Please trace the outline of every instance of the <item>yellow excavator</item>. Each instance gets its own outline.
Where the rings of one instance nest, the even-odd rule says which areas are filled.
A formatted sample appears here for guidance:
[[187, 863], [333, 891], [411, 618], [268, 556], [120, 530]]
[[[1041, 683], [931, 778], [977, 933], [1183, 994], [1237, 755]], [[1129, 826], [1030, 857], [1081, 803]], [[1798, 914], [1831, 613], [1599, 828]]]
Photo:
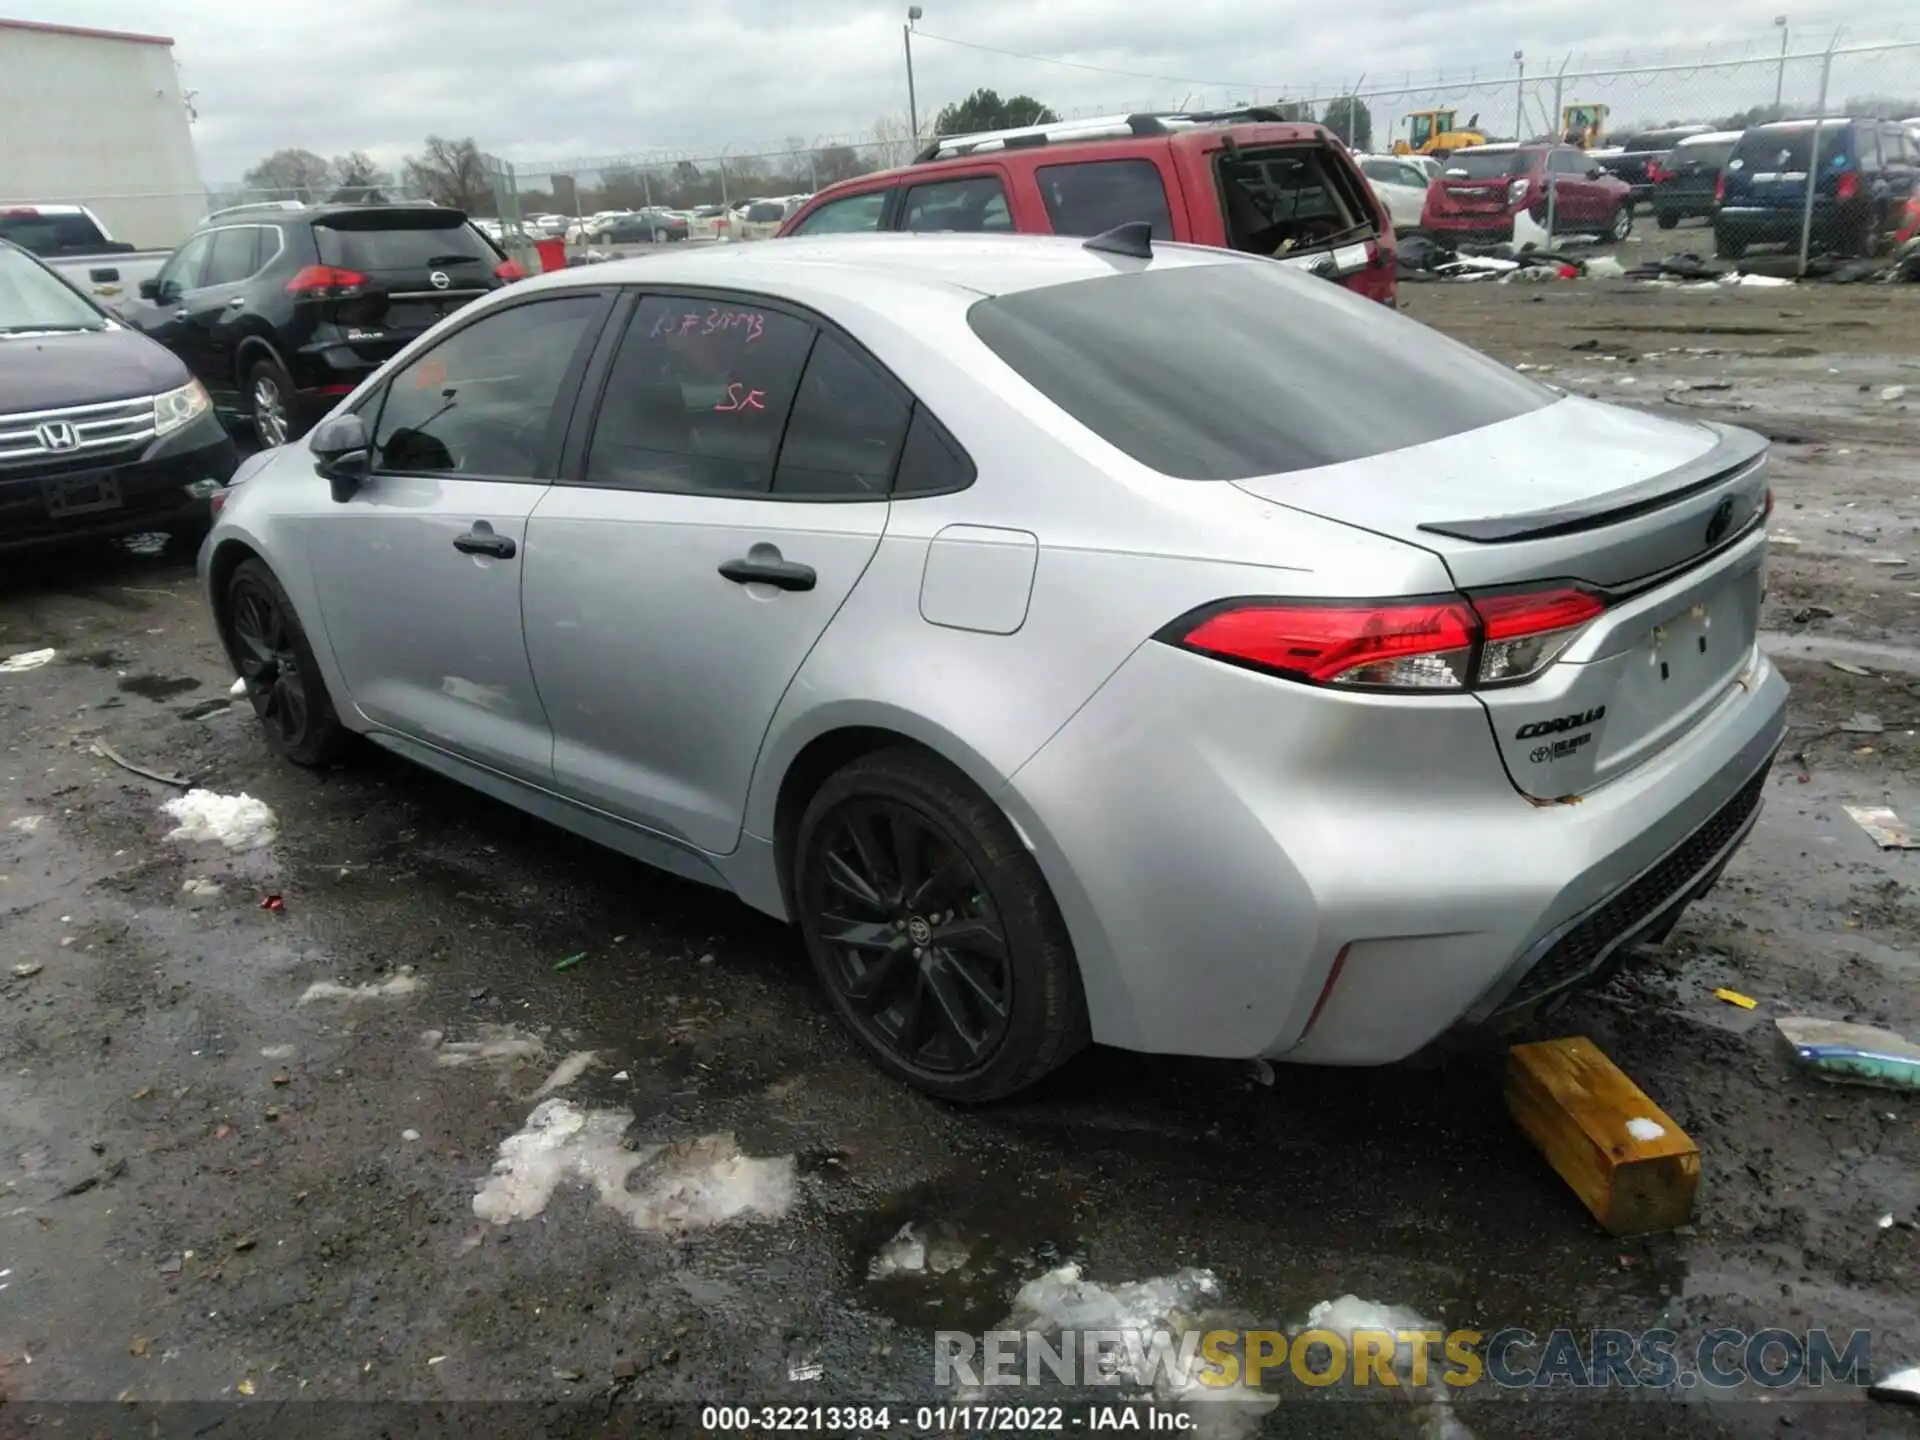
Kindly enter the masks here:
[[1592, 149], [1600, 144], [1609, 113], [1609, 107], [1603, 103], [1580, 102], [1563, 106], [1560, 137], [1564, 143], [1576, 145], [1583, 149]]
[[1392, 150], [1397, 154], [1443, 155], [1460, 148], [1488, 143], [1488, 136], [1478, 129], [1478, 112], [1470, 117], [1465, 128], [1455, 129], [1457, 111], [1449, 108], [1411, 112], [1405, 117], [1409, 132], [1407, 138], [1396, 138]]

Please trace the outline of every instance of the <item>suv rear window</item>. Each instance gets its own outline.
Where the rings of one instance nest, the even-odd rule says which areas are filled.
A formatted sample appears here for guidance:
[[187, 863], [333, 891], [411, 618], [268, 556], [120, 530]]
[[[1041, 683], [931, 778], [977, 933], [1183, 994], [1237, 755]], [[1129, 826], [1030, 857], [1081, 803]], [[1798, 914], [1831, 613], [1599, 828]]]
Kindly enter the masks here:
[[1151, 224], [1153, 240], [1173, 241], [1174, 235], [1166, 190], [1156, 163], [1145, 159], [1124, 159], [1043, 166], [1037, 169], [1035, 177], [1052, 230], [1061, 235], [1100, 235], [1124, 223], [1145, 221]]
[[1456, 151], [1444, 160], [1444, 173], [1448, 178], [1491, 179], [1526, 173], [1532, 168], [1533, 157], [1529, 152], [1515, 151], [1477, 152], [1467, 149]]
[[[1812, 151], [1813, 127], [1811, 123], [1793, 126], [1765, 126], [1747, 131], [1734, 146], [1727, 168], [1757, 173], [1806, 172]], [[1845, 122], [1829, 122], [1821, 124], [1820, 159], [1823, 166], [1834, 157], [1847, 151], [1850, 128]]]
[[356, 215], [313, 222], [320, 262], [368, 272], [426, 269], [469, 262], [492, 267], [498, 259], [482, 236], [460, 215], [384, 218], [369, 224], [371, 217]]
[[1237, 480], [1362, 459], [1491, 425], [1554, 403], [1557, 395], [1471, 349], [1328, 282], [1267, 263], [1185, 264], [981, 299], [967, 313], [972, 330], [999, 358], [1074, 419], [1137, 461], [1165, 475], [1191, 480]]

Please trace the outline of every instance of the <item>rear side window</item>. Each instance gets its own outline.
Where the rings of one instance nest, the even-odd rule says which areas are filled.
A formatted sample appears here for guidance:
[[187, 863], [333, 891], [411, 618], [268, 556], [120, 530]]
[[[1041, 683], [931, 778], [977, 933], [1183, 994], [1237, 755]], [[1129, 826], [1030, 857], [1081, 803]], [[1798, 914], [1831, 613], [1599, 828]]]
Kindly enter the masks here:
[[799, 234], [862, 233], [878, 231], [889, 190], [879, 190], [834, 200], [826, 203], [807, 216], [792, 233]]
[[[1763, 127], [1747, 131], [1735, 145], [1727, 166], [1729, 170], [1760, 174], [1806, 171], [1813, 151], [1813, 125], [1806, 124], [1787, 127]], [[1847, 155], [1849, 127], [1843, 124], [1821, 124], [1820, 143], [1820, 164], [1831, 164], [1835, 156]]]
[[486, 241], [462, 218], [430, 217], [421, 223], [394, 222], [373, 227], [344, 221], [360, 217], [343, 217], [343, 223], [316, 222], [313, 227], [320, 263], [368, 272], [429, 270], [444, 267], [458, 267], [457, 278], [470, 279], [479, 268], [490, 270], [497, 260]]
[[1040, 167], [1035, 178], [1053, 232], [1064, 235], [1100, 235], [1122, 224], [1144, 221], [1151, 224], [1153, 239], [1172, 241], [1174, 236], [1167, 194], [1158, 166], [1146, 159], [1126, 159]]
[[907, 190], [900, 229], [917, 232], [1007, 232], [1013, 230], [1005, 189], [997, 176], [977, 176], [954, 180], [917, 185]]
[[57, 256], [66, 251], [96, 248], [106, 243], [98, 227], [83, 213], [45, 214], [33, 213], [26, 209], [14, 212], [0, 207], [0, 237], [16, 244], [38, 256]]
[[1704, 169], [1717, 170], [1724, 164], [1733, 150], [1734, 142], [1729, 140], [1700, 145], [1691, 145], [1676, 149], [1672, 158], [1675, 164], [1691, 164]]
[[1532, 167], [1532, 157], [1525, 152], [1514, 151], [1494, 152], [1478, 152], [1468, 149], [1456, 151], [1445, 160], [1444, 174], [1450, 178], [1491, 179], [1527, 173]]
[[261, 229], [255, 226], [235, 226], [213, 232], [212, 248], [203, 283], [208, 287], [239, 282], [250, 276], [259, 266], [258, 257]]
[[648, 296], [635, 311], [609, 376], [588, 450], [584, 483], [598, 487], [736, 496], [764, 496], [772, 490], [775, 456], [816, 331], [807, 322], [750, 304], [691, 297]]
[[885, 499], [911, 417], [911, 403], [899, 386], [835, 336], [822, 333], [812, 347], [780, 448], [772, 488], [773, 494], [818, 499]]
[[1329, 283], [1266, 263], [1181, 265], [1008, 294], [979, 301], [968, 312], [972, 330], [997, 356], [1074, 419], [1137, 461], [1171, 477], [1231, 481], [1362, 459], [1491, 425], [1551, 404], [1556, 394], [1435, 332]]
[[976, 469], [964, 450], [924, 408], [916, 405], [900, 458], [893, 489], [894, 498], [949, 493], [966, 488], [976, 477]]
[[773, 202], [756, 202], [747, 208], [744, 219], [751, 223], [776, 223], [785, 218], [785, 205]]

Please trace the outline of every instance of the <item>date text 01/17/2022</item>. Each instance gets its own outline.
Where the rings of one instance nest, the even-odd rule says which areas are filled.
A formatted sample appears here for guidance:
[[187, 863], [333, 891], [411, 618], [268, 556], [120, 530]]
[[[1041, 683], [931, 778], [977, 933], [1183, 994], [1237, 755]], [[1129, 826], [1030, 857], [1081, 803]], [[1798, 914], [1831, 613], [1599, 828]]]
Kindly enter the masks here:
[[1144, 1403], [1093, 1405], [1080, 1412], [1058, 1405], [828, 1405], [704, 1406], [700, 1426], [705, 1433], [783, 1433], [875, 1435], [898, 1430], [904, 1435], [1001, 1434], [1013, 1435], [1085, 1432], [1179, 1433], [1192, 1429], [1194, 1417], [1186, 1411]]

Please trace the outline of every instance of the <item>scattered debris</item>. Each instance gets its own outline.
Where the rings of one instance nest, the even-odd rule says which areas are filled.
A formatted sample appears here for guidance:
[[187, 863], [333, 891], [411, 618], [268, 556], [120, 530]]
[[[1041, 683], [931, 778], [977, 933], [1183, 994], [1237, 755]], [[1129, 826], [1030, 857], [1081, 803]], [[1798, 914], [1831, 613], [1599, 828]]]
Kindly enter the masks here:
[[613, 1080], [622, 1082], [630, 1080], [630, 1074], [627, 1070], [621, 1070], [613, 1075]]
[[1756, 1009], [1758, 1002], [1751, 997], [1736, 991], [1723, 987], [1713, 990], [1714, 997], [1726, 1003], [1748, 1010]]
[[239, 1393], [244, 1396], [251, 1396], [255, 1394], [256, 1390], [255, 1384], [251, 1378], [243, 1378], [236, 1387]]
[[1883, 388], [1879, 393], [1879, 398], [1883, 401], [1891, 402], [1901, 400], [1907, 393], [1907, 386], [1897, 384]]
[[1870, 1386], [1868, 1393], [1872, 1399], [1901, 1403], [1920, 1405], [1920, 1367], [1910, 1367], [1878, 1380]]
[[1895, 1223], [1894, 1216], [1890, 1213], [1886, 1213], [1881, 1216], [1877, 1223], [1877, 1228], [1884, 1230], [1892, 1229]]
[[20, 673], [39, 668], [51, 662], [56, 657], [56, 651], [51, 648], [18, 653], [0, 661], [0, 673]]
[[190, 777], [160, 772], [137, 764], [126, 759], [103, 740], [95, 740], [91, 747], [93, 753], [139, 776], [161, 783], [183, 788], [191, 787], [193, 782]]
[[1867, 712], [1856, 712], [1837, 727], [1843, 733], [1864, 734], [1879, 734], [1884, 732], [1885, 726], [1877, 715]]
[[9, 823], [9, 829], [24, 834], [31, 834], [36, 833], [43, 822], [45, 817], [41, 815], [33, 814], [20, 817]]
[[479, 1039], [471, 1041], [444, 1042], [439, 1031], [428, 1031], [422, 1038], [433, 1053], [435, 1066], [443, 1068], [461, 1068], [480, 1066], [493, 1069], [505, 1076], [546, 1058], [546, 1047], [538, 1037], [521, 1031], [511, 1025], [482, 1024], [478, 1028]]
[[566, 971], [576, 966], [587, 958], [587, 952], [580, 952], [564, 958], [556, 963], [553, 968], [556, 972]]
[[417, 1142], [421, 1137], [420, 1133], [417, 1129], [407, 1128], [401, 1132], [401, 1139], [406, 1142]]
[[953, 1227], [936, 1222], [924, 1231], [909, 1221], [878, 1250], [868, 1265], [868, 1278], [873, 1280], [946, 1273], [963, 1268], [969, 1257], [968, 1247]]
[[1404, 1306], [1371, 1302], [1350, 1294], [1315, 1304], [1295, 1332], [1296, 1337], [1317, 1329], [1345, 1337], [1347, 1355], [1357, 1350], [1356, 1332], [1385, 1332], [1401, 1339], [1387, 1362], [1399, 1384], [1391, 1393], [1413, 1403], [1422, 1413], [1421, 1431], [1430, 1440], [1471, 1440], [1472, 1432], [1451, 1413], [1451, 1389], [1414, 1349], [1411, 1337], [1445, 1328]]
[[1880, 1028], [1804, 1016], [1777, 1018], [1775, 1027], [1801, 1067], [1826, 1080], [1894, 1089], [1920, 1090], [1920, 1047], [1894, 1032]]
[[164, 837], [170, 840], [217, 842], [234, 851], [256, 848], [271, 842], [276, 834], [276, 818], [266, 804], [245, 794], [229, 796], [202, 789], [192, 789], [185, 795], [168, 801], [161, 807], [164, 813], [180, 823]]
[[788, 1379], [794, 1382], [809, 1382], [821, 1380], [824, 1373], [824, 1367], [820, 1361], [805, 1361], [790, 1365]]
[[1829, 660], [1830, 667], [1843, 673], [1864, 677], [1869, 677], [1874, 673], [1866, 668], [1849, 662], [1838, 660]]
[[247, 681], [243, 678], [236, 678], [229, 689], [229, 696], [234, 699], [239, 699], [247, 697], [248, 693]]
[[13, 966], [10, 973], [16, 978], [25, 979], [30, 978], [41, 973], [44, 967], [39, 962], [23, 962]]
[[296, 1053], [296, 1047], [290, 1044], [277, 1044], [261, 1048], [259, 1052], [262, 1058], [273, 1060], [283, 1060], [293, 1058]]
[[259, 908], [271, 911], [283, 911], [285, 907], [282, 894], [276, 893], [268, 893], [262, 897]]
[[1252, 1078], [1254, 1082], [1263, 1087], [1270, 1088], [1274, 1086], [1276, 1077], [1274, 1069], [1270, 1062], [1257, 1058], [1251, 1062]]
[[203, 877], [193, 877], [183, 882], [182, 891], [191, 897], [202, 899], [209, 899], [219, 896], [222, 892], [222, 888], [218, 883]]
[[129, 1342], [129, 1353], [136, 1357], [144, 1357], [148, 1354], [151, 1342], [146, 1336], [134, 1335]]
[[1847, 804], [1843, 807], [1851, 818], [1883, 849], [1920, 849], [1920, 841], [1916, 841], [1908, 825], [1898, 817], [1891, 808], [1883, 806], [1859, 806]]
[[423, 984], [412, 972], [410, 967], [402, 967], [400, 972], [383, 981], [352, 986], [331, 982], [317, 982], [309, 986], [296, 1003], [302, 1005], [324, 1000], [360, 1001], [403, 997], [418, 992]]
[[1643, 1141], [1650, 1141], [1659, 1139], [1666, 1133], [1665, 1128], [1653, 1120], [1642, 1117], [1629, 1118], [1626, 1124], [1626, 1129], [1633, 1138]]
[[565, 1099], [549, 1098], [534, 1108], [522, 1130], [502, 1141], [492, 1173], [473, 1201], [474, 1214], [499, 1226], [541, 1214], [563, 1180], [591, 1186], [601, 1203], [621, 1213], [637, 1228], [676, 1233], [747, 1219], [773, 1219], [785, 1214], [795, 1199], [797, 1185], [794, 1157], [755, 1158], [743, 1155], [732, 1135], [723, 1133], [670, 1144], [648, 1144], [629, 1150], [623, 1142], [631, 1117], [624, 1111], [587, 1111]]
[[536, 1097], [550, 1094], [574, 1082], [589, 1068], [597, 1063], [596, 1051], [574, 1052], [565, 1058], [535, 1092]]
[[121, 1177], [127, 1171], [127, 1161], [122, 1158], [116, 1160], [104, 1169], [84, 1177], [70, 1185], [60, 1192], [62, 1198], [70, 1198], [84, 1194]]

